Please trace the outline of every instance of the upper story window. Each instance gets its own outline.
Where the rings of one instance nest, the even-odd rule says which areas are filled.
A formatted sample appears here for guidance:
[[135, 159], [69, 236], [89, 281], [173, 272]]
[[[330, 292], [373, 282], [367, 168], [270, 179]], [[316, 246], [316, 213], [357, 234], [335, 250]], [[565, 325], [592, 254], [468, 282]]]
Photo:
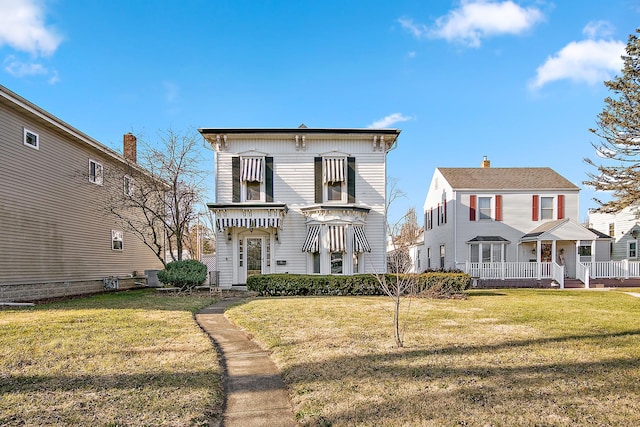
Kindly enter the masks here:
[[39, 150], [39, 135], [36, 133], [24, 128], [23, 131], [23, 141], [24, 145], [28, 146], [37, 150]]
[[489, 220], [502, 221], [502, 195], [484, 196], [470, 195], [469, 210], [469, 221]]
[[103, 185], [103, 168], [102, 164], [94, 160], [89, 159], [89, 168], [88, 172], [89, 182], [99, 185]]
[[610, 223], [608, 227], [609, 231], [609, 236], [611, 237], [615, 237], [615, 225], [614, 223]]
[[564, 195], [550, 196], [546, 196], [532, 195], [532, 221], [545, 220], [564, 219], [565, 201]]
[[628, 243], [627, 258], [638, 258], [638, 253], [637, 248], [638, 250], [637, 240], [629, 240]]
[[134, 179], [131, 177], [127, 175], [126, 174], [123, 178], [123, 194], [130, 197], [133, 196], [134, 190]]
[[315, 203], [332, 202], [355, 203], [355, 157], [316, 157], [314, 161], [315, 167]]
[[273, 157], [252, 156], [232, 157], [232, 202], [273, 202]]
[[123, 232], [120, 230], [111, 230], [111, 242], [112, 250], [116, 250], [121, 251], [123, 250]]
[[264, 201], [264, 158], [260, 157], [243, 157], [241, 160], [241, 174], [240, 178], [242, 187], [243, 201]]

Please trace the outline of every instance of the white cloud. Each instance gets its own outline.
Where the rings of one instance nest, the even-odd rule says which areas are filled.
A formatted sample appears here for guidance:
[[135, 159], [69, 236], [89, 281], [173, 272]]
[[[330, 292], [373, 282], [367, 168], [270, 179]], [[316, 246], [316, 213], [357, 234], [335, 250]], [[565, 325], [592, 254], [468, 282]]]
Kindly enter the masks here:
[[451, 42], [459, 42], [471, 47], [480, 47], [482, 38], [506, 34], [511, 34], [515, 35], [523, 33], [545, 18], [539, 9], [532, 7], [525, 8], [516, 4], [511, 0], [499, 2], [484, 0], [465, 0], [458, 9], [453, 10], [447, 15], [436, 20], [435, 28], [430, 31], [431, 37], [443, 38]]
[[401, 26], [415, 37], [420, 38], [429, 32], [428, 28], [423, 24], [418, 24], [414, 23], [412, 19], [408, 18], [401, 18], [397, 20], [401, 25]]
[[29, 53], [35, 57], [52, 55], [56, 50], [63, 39], [55, 30], [45, 25], [44, 18], [45, 12], [42, 0], [1, 0], [0, 5], [0, 46], [7, 45], [16, 50]]
[[408, 116], [405, 116], [401, 113], [394, 113], [383, 118], [372, 123], [368, 128], [373, 129], [386, 128], [391, 126], [397, 123], [411, 120], [412, 118]]
[[590, 85], [600, 84], [622, 70], [623, 62], [621, 57], [625, 52], [626, 44], [621, 41], [607, 40], [593, 40], [589, 39], [570, 43], [556, 54], [548, 58], [544, 64], [537, 68], [536, 76], [530, 83], [529, 87], [533, 90], [540, 89], [546, 84], [554, 81], [567, 79], [579, 83], [586, 83]]
[[614, 27], [609, 21], [593, 21], [588, 23], [583, 30], [583, 33], [587, 38], [592, 39], [599, 38], [597, 37], [603, 38], [612, 36], [614, 32]]

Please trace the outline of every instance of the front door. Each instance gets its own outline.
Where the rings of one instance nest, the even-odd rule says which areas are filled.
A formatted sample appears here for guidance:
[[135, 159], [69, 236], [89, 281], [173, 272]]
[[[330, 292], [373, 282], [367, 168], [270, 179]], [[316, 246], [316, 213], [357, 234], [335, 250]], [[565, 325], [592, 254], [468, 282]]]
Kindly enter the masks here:
[[263, 238], [259, 237], [257, 238], [246, 238], [246, 277], [258, 274], [262, 274], [263, 258]]

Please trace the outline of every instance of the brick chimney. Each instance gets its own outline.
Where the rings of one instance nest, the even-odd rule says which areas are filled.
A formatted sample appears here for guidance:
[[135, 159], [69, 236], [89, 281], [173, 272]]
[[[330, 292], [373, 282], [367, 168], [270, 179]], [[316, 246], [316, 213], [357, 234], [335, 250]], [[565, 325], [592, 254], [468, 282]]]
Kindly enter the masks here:
[[137, 163], [137, 140], [135, 136], [131, 133], [126, 133], [123, 138], [123, 150], [125, 159], [133, 163]]
[[490, 168], [490, 160], [488, 160], [487, 156], [484, 156], [481, 164], [481, 168]]

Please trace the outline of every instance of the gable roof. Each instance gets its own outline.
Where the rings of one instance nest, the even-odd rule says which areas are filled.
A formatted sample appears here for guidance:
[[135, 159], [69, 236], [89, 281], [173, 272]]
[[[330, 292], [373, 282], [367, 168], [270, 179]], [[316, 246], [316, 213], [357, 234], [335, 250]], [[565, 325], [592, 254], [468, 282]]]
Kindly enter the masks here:
[[513, 190], [579, 190], [578, 187], [550, 168], [546, 167], [528, 168], [437, 168], [453, 189]]
[[585, 227], [570, 218], [565, 219], [550, 221], [543, 223], [530, 232], [522, 236], [521, 242], [527, 241], [546, 240], [583, 240], [610, 239], [610, 236], [595, 232], [593, 230]]

